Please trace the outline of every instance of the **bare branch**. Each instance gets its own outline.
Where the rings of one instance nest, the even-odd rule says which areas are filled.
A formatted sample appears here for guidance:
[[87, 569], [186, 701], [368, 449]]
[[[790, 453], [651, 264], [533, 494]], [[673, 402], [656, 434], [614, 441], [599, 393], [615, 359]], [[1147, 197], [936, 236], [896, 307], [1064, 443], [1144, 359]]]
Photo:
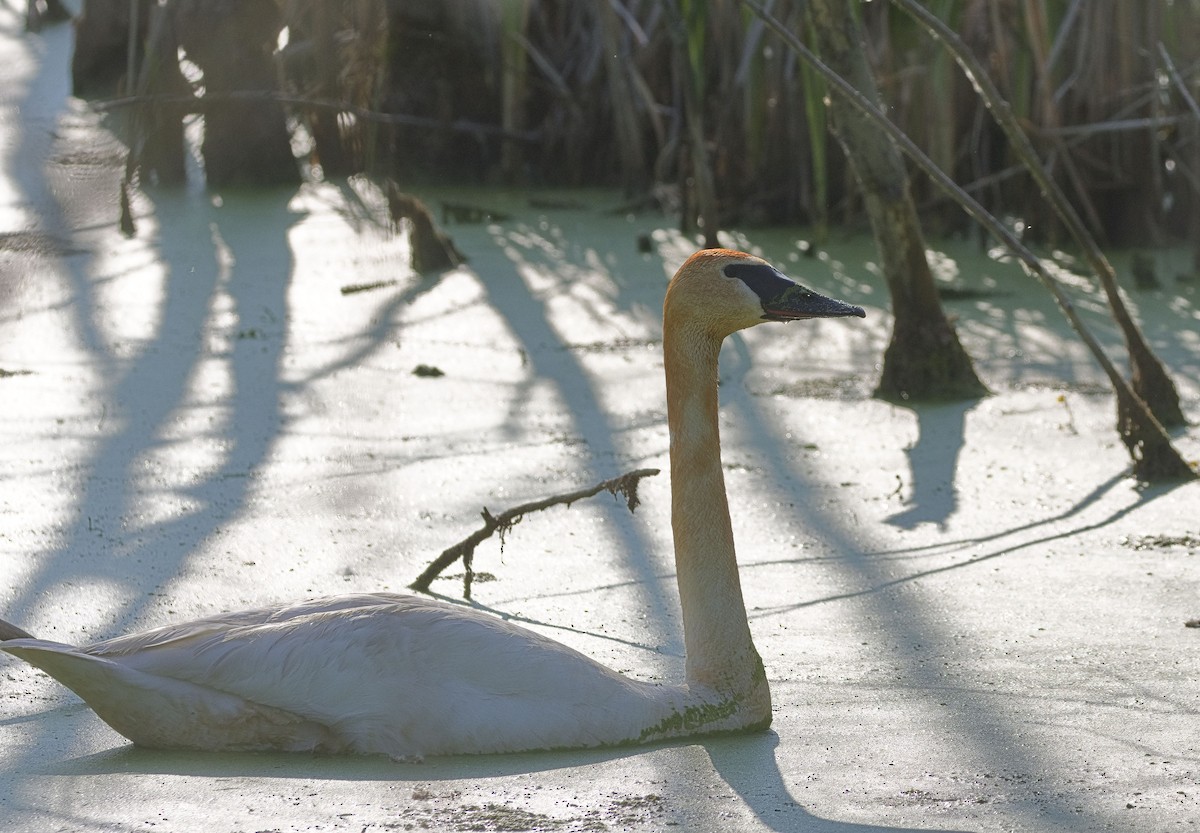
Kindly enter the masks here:
[[1180, 74], [1164, 44], [1160, 41], [1158, 45], [1158, 50], [1169, 76], [1195, 118], [1200, 121], [1200, 107], [1190, 91], [1186, 83]]
[[632, 471], [590, 487], [522, 504], [507, 510], [498, 515], [492, 515], [485, 507], [482, 511], [483, 526], [461, 541], [448, 548], [432, 561], [409, 588], [421, 592], [428, 592], [430, 584], [444, 570], [460, 558], [465, 566], [463, 598], [470, 598], [471, 585], [474, 575], [471, 564], [475, 548], [494, 533], [499, 533], [502, 545], [506, 533], [529, 513], [545, 509], [557, 505], [569, 506], [576, 501], [593, 496], [604, 490], [615, 496], [623, 496], [631, 513], [635, 511], [640, 502], [637, 493], [640, 480], [645, 477], [657, 475], [661, 470], [653, 468]]

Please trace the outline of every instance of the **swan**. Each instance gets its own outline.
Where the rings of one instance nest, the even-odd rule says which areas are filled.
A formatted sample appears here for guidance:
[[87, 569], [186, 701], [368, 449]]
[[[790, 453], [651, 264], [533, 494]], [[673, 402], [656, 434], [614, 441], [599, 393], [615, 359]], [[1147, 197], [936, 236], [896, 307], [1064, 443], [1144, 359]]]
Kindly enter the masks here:
[[717, 364], [724, 337], [763, 322], [866, 315], [862, 308], [821, 296], [795, 283], [758, 257], [722, 248], [693, 254], [670, 280], [664, 303], [663, 343], [670, 442], [671, 515], [686, 654], [685, 683], [668, 686], [630, 679], [562, 644], [489, 614], [424, 597], [386, 593], [348, 595], [219, 615], [76, 647], [37, 638], [0, 620], [0, 649], [43, 670], [79, 695], [111, 727], [137, 745], [156, 748], [234, 751], [268, 750], [379, 754], [406, 761], [432, 755], [492, 753], [634, 744], [698, 734], [765, 729], [771, 723], [771, 699], [764, 666], [753, 644], [741, 591], [719, 449]]

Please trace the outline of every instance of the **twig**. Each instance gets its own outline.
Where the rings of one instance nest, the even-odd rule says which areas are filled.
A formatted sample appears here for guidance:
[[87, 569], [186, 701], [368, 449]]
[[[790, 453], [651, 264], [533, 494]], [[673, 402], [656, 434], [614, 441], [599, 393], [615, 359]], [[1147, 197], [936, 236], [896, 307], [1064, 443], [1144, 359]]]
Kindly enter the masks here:
[[340, 289], [341, 295], [347, 295], [374, 290], [396, 285], [398, 282], [393, 279], [370, 282], [344, 285]]
[[1100, 134], [1143, 131], [1156, 131], [1170, 127], [1175, 127], [1196, 121], [1196, 116], [1181, 114], [1175, 115], [1112, 120], [1051, 128], [1034, 126], [1032, 130], [1040, 135], [1065, 138], [1092, 137]]
[[494, 534], [499, 532], [502, 548], [506, 533], [527, 514], [557, 505], [569, 506], [576, 501], [593, 496], [602, 491], [606, 491], [616, 496], [623, 496], [630, 511], [634, 512], [639, 504], [638, 485], [642, 478], [658, 474], [661, 470], [652, 468], [635, 470], [591, 487], [530, 502], [509, 509], [498, 515], [492, 515], [485, 507], [482, 511], [483, 526], [467, 537], [444, 551], [434, 559], [409, 587], [419, 592], [428, 592], [431, 583], [444, 570], [456, 561], [462, 558], [465, 569], [463, 598], [470, 598], [471, 583], [474, 576], [471, 563], [476, 546]]
[[1164, 44], [1160, 41], [1157, 46], [1165, 67], [1173, 83], [1181, 95], [1190, 110], [1197, 120], [1200, 120], [1200, 106], [1192, 95], [1187, 85], [1181, 76]]

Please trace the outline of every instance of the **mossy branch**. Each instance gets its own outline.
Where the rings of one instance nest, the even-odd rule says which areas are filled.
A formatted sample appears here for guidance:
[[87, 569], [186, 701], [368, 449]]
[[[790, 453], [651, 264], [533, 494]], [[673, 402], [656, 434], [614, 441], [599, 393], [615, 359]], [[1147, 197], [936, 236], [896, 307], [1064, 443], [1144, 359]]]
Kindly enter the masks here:
[[522, 504], [494, 516], [487, 508], [482, 509], [483, 526], [461, 541], [448, 548], [432, 561], [409, 587], [415, 591], [427, 593], [433, 580], [450, 565], [461, 559], [465, 568], [463, 597], [469, 599], [474, 576], [472, 561], [475, 548], [486, 539], [498, 533], [503, 547], [504, 538], [508, 531], [530, 513], [558, 505], [569, 506], [575, 502], [595, 495], [602, 491], [624, 498], [630, 511], [634, 512], [639, 504], [638, 485], [642, 478], [658, 474], [661, 470], [652, 468], [634, 470], [591, 487]]

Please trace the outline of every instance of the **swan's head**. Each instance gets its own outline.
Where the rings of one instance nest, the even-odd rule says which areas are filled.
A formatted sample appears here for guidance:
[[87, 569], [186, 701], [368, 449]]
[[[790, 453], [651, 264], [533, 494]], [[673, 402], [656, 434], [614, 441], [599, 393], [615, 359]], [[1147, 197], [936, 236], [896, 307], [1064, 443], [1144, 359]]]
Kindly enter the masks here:
[[763, 259], [746, 253], [724, 249], [705, 249], [691, 256], [680, 268], [670, 282], [664, 306], [664, 317], [678, 323], [688, 320], [720, 338], [742, 329], [767, 321], [784, 321], [830, 317], [865, 317], [865, 311], [860, 307], [823, 296], [789, 279]]

